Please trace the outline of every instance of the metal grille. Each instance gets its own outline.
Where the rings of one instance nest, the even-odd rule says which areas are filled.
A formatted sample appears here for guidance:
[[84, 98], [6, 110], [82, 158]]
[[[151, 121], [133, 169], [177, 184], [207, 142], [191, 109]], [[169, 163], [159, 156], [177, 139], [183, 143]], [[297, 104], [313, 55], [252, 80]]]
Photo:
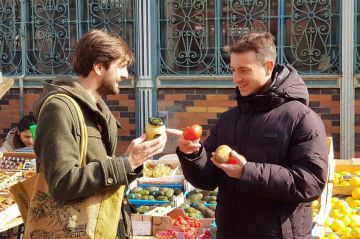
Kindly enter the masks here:
[[[91, 29], [105, 29], [117, 33], [126, 40], [131, 48], [134, 49], [134, 1], [130, 0], [90, 0], [86, 1], [78, 0], [61, 0], [53, 1], [43, 0], [21, 1], [22, 2], [9, 0], [0, 2], [0, 24], [1, 30], [0, 35], [1, 43], [0, 41], [1, 52], [0, 65], [3, 72], [8, 75], [16, 75], [23, 74], [28, 76], [37, 75], [73, 74], [71, 67], [72, 56], [77, 42], [85, 32]], [[21, 62], [26, 67], [22, 70]], [[23, 39], [23, 48], [20, 43]], [[129, 70], [133, 74], [133, 68]]]
[[159, 74], [164, 75], [214, 75], [230, 74], [228, 67], [229, 56], [223, 52], [224, 45], [231, 45], [244, 30], [266, 30], [272, 32], [276, 37], [278, 49], [278, 62], [283, 63], [289, 63], [295, 66], [301, 73], [310, 74], [339, 74], [341, 70], [340, 63], [340, 10], [341, 0], [294, 0], [290, 1], [280, 0], [217, 0], [159, 0], [159, 32], [160, 36], [159, 49]]

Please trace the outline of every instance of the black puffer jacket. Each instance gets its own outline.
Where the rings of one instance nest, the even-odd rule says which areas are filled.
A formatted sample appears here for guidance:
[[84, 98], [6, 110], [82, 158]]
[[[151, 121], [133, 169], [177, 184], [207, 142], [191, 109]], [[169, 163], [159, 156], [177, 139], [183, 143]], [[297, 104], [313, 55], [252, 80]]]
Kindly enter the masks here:
[[[218, 227], [217, 238], [294, 238], [299, 239], [310, 238], [312, 219], [311, 201], [319, 197], [324, 188], [327, 175], [327, 150], [325, 141], [326, 136], [323, 124], [319, 117], [308, 106], [308, 92], [305, 84], [294, 68], [289, 65], [277, 65], [272, 76], [273, 84], [266, 90], [251, 97], [242, 97], [237, 89], [237, 95], [238, 106], [224, 113], [219, 120], [197, 155], [186, 155], [177, 150], [186, 179], [196, 187], [203, 189], [212, 190], [219, 186], [218, 203], [216, 213], [216, 222]], [[208, 159], [218, 146], [223, 144], [228, 145], [240, 154], [244, 155], [247, 160], [243, 174], [239, 179], [228, 177], [224, 172], [213, 165]]]

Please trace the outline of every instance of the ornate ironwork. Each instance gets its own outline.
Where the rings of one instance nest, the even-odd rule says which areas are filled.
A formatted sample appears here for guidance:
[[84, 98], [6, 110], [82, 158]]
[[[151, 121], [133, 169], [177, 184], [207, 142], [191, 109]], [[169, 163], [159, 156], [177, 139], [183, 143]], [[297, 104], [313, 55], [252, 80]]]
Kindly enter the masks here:
[[[360, 31], [356, 31], [354, 35], [355, 35], [355, 50], [356, 48], [355, 56], [356, 54], [355, 63], [355, 71], [358, 75], [360, 72]], [[358, 28], [360, 25], [360, 0], [356, 0], [355, 3], [355, 29], [359, 29]]]
[[21, 48], [20, 25], [20, 7], [18, 1], [6, 0], [0, 1], [0, 70], [5, 74], [21, 74]]
[[272, 15], [277, 15], [277, 3], [271, 5], [271, 0], [227, 0], [226, 8], [223, 8], [221, 22], [221, 43], [219, 47], [220, 54], [219, 69], [220, 74], [230, 74], [228, 54], [223, 52], [222, 47], [225, 45], [229, 46], [233, 44], [240, 35], [249, 30], [268, 31], [275, 30], [277, 21]]
[[293, 0], [291, 2], [286, 0], [286, 14], [284, 24], [284, 33], [283, 48], [284, 58], [279, 60], [292, 64], [302, 73], [341, 73], [340, 60], [340, 21], [340, 1], [330, 0]]
[[198, 0], [165, 0], [160, 2], [160, 41], [159, 45], [160, 63], [159, 70], [161, 74], [216, 74], [215, 58], [214, 1]]
[[[117, 34], [127, 41], [130, 48], [135, 52], [134, 43], [135, 43], [134, 36], [134, 20], [133, 15], [134, 9], [134, 0], [89, 0], [87, 4], [89, 20], [88, 18], [88, 29], [105, 29], [109, 31]], [[132, 65], [129, 69], [129, 73], [134, 73], [134, 66]]]
[[28, 34], [27, 49], [28, 52], [27, 57], [27, 65], [26, 74], [30, 75], [43, 74], [47, 74], [51, 75], [58, 74], [69, 74], [71, 71], [71, 66], [69, 60], [71, 53], [75, 47], [76, 31], [76, 25], [71, 23], [75, 20], [74, 14], [70, 9], [75, 9], [75, 3], [70, 0], [49, 1], [43, 0], [33, 0], [30, 7], [31, 11], [30, 16], [32, 20], [28, 25], [27, 36]]
[[[73, 74], [71, 64], [72, 56], [77, 42], [82, 35], [87, 31], [94, 28], [106, 29], [109, 31], [115, 32], [125, 39], [134, 50], [134, 31], [133, 22], [134, 0], [59, 0], [55, 1], [41, 0], [24, 1], [25, 3], [20, 5], [19, 1], [11, 0], [0, 2], [0, 65], [2, 70], [11, 75], [40, 75]], [[25, 41], [25, 49], [21, 48], [20, 26], [22, 22], [26, 26], [23, 31]], [[26, 67], [22, 70], [21, 61], [25, 62]], [[130, 72], [134, 73], [133, 66]], [[22, 55], [22, 50], [26, 53]]]

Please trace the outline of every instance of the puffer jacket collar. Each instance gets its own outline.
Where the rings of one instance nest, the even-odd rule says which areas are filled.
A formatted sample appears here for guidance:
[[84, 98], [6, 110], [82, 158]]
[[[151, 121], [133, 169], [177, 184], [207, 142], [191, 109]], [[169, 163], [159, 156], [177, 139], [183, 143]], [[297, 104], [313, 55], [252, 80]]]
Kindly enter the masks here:
[[271, 76], [272, 81], [271, 85], [262, 91], [250, 96], [245, 97], [241, 96], [240, 92], [238, 88], [236, 88], [237, 101], [240, 112], [246, 112], [250, 113], [261, 112], [265, 112], [275, 108], [284, 103], [293, 100], [297, 100], [306, 105], [308, 105], [309, 99], [308, 92], [306, 86], [304, 82], [295, 69], [290, 65], [276, 65], [273, 71], [272, 78]]

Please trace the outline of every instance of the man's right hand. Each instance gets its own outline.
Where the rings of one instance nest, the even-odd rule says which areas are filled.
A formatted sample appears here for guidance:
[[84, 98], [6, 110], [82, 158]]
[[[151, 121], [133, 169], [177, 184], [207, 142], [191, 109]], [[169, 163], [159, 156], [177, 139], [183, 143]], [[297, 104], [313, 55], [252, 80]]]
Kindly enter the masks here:
[[167, 128], [166, 131], [166, 132], [170, 134], [175, 135], [178, 137], [178, 144], [180, 151], [184, 153], [185, 154], [190, 154], [194, 153], [199, 152], [200, 148], [201, 148], [200, 139], [200, 138], [193, 141], [184, 139], [183, 132], [183, 131], [176, 129]]
[[167, 136], [168, 135], [164, 134], [152, 140], [146, 141], [145, 142], [146, 134], [143, 134], [143, 135], [133, 140], [132, 141], [128, 147], [125, 153], [132, 168], [133, 169], [134, 169], [140, 166], [148, 159], [154, 155], [158, 154], [162, 152], [165, 146], [167, 140]]

